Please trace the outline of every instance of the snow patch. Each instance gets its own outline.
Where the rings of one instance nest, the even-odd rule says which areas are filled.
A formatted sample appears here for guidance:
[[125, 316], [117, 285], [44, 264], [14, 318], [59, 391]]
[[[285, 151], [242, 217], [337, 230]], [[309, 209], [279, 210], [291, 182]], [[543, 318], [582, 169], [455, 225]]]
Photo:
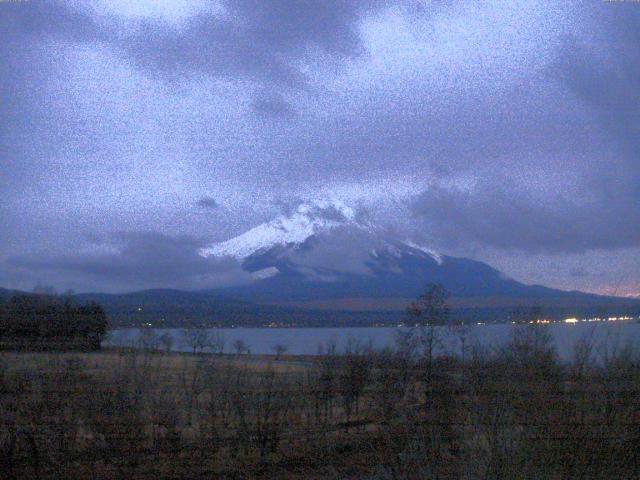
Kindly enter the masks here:
[[252, 278], [256, 280], [263, 280], [274, 276], [280, 273], [277, 267], [268, 267], [261, 270], [256, 271], [252, 273], [251, 274]]
[[386, 248], [390, 255], [391, 255], [396, 258], [401, 258], [402, 254], [401, 250], [395, 246], [391, 245], [388, 245]]
[[232, 239], [209, 246], [200, 250], [199, 254], [205, 257], [214, 256], [218, 257], [229, 256], [242, 260], [258, 252], [266, 251], [276, 246], [283, 246], [289, 244], [301, 244], [310, 237], [320, 232], [324, 232], [343, 225], [352, 224], [364, 228], [370, 228], [357, 222], [355, 211], [341, 202], [334, 200], [318, 202], [314, 204], [303, 204], [297, 207], [296, 211], [287, 217], [283, 215], [269, 222], [260, 225]]
[[432, 250], [414, 243], [414, 242], [408, 240], [403, 242], [406, 245], [410, 247], [420, 251], [428, 255], [436, 261], [441, 266], [443, 262], [443, 256]]

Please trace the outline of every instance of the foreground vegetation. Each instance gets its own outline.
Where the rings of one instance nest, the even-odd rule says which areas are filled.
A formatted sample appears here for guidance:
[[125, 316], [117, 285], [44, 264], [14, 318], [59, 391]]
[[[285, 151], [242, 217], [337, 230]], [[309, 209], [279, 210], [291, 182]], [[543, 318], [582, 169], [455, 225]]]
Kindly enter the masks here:
[[17, 295], [10, 298], [5, 302], [0, 301], [0, 350], [99, 350], [107, 332], [108, 322], [107, 317], [102, 307], [94, 303], [79, 305], [73, 302], [70, 296], [33, 294], [31, 295]]
[[398, 339], [397, 349], [375, 353], [352, 342], [340, 356], [331, 351], [321, 357], [255, 361], [248, 355], [164, 354], [154, 348], [83, 353], [0, 353], [0, 471], [5, 478], [326, 478], [408, 479], [441, 478], [488, 479], [640, 478], [640, 358], [630, 349], [602, 353], [585, 341], [577, 347], [572, 365], [559, 363], [543, 326], [515, 326], [510, 344], [499, 351], [468, 350], [454, 358], [432, 357], [429, 346], [438, 341], [426, 327]]

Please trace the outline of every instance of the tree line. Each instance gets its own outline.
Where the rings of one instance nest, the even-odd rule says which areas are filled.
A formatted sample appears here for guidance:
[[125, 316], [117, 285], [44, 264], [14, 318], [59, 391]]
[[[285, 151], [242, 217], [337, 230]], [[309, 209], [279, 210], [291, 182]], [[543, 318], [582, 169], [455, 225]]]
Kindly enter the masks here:
[[474, 480], [527, 478], [638, 479], [640, 460], [640, 357], [634, 348], [598, 352], [598, 346], [586, 340], [577, 346], [571, 363], [559, 361], [546, 325], [514, 325], [510, 342], [493, 352], [471, 347], [465, 356], [431, 356], [434, 341], [426, 320], [392, 348], [377, 352], [353, 339], [342, 352], [329, 344], [324, 355], [285, 365], [279, 362], [252, 363], [239, 356], [160, 353], [145, 349], [114, 349], [98, 355], [0, 352], [0, 471], [8, 478], [267, 478], [456, 479]]
[[83, 305], [74, 303], [69, 296], [35, 295], [17, 295], [0, 304], [0, 348], [6, 349], [68, 350], [98, 350], [107, 332], [108, 320], [104, 309], [94, 302]]
[[[253, 362], [243, 356], [199, 355], [205, 350], [224, 352], [225, 338], [200, 329], [182, 331], [182, 341], [190, 353], [171, 353], [170, 337], [156, 337], [149, 328], [141, 337], [140, 348], [113, 349], [98, 355], [0, 352], [0, 470], [6, 478], [227, 478], [426, 479], [505, 480], [531, 478], [559, 479], [640, 478], [640, 352], [632, 346], [605, 349], [586, 337], [576, 345], [571, 362], [560, 361], [546, 325], [526, 323], [513, 325], [509, 342], [493, 350], [470, 344], [464, 326], [451, 321], [444, 288], [432, 284], [407, 310], [409, 328], [399, 329], [396, 345], [379, 351], [352, 338], [343, 350], [329, 342], [318, 356], [276, 361]], [[448, 327], [460, 338], [459, 351], [445, 350], [442, 334]], [[232, 345], [238, 354], [247, 345]], [[274, 346], [274, 353], [281, 354], [284, 347]]]

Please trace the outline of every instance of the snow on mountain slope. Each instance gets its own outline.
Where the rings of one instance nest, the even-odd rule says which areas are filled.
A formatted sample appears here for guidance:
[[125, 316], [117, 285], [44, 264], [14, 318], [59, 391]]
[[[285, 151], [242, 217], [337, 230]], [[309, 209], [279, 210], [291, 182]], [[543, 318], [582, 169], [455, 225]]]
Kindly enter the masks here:
[[[266, 300], [293, 298], [360, 296], [402, 294], [415, 297], [427, 278], [439, 279], [448, 271], [448, 259], [423, 246], [398, 238], [391, 232], [376, 227], [358, 217], [354, 210], [340, 202], [332, 201], [301, 205], [291, 213], [260, 225], [232, 239], [211, 245], [200, 252], [204, 256], [231, 256], [239, 261], [243, 269], [255, 280], [239, 294], [246, 298]], [[255, 292], [249, 293], [250, 288], [256, 288]]]
[[426, 284], [433, 282], [442, 284], [455, 298], [462, 299], [464, 308], [511, 308], [515, 305], [550, 306], [594, 305], [604, 300], [584, 294], [558, 291], [539, 286], [526, 285], [508, 277], [486, 264], [472, 259], [442, 256], [428, 248], [363, 221], [354, 210], [340, 202], [330, 201], [301, 205], [288, 215], [282, 215], [229, 240], [211, 245], [200, 252], [203, 256], [234, 256], [254, 281], [218, 289], [216, 294], [255, 303], [274, 304], [309, 308], [378, 310], [383, 305], [400, 305], [421, 294]]
[[427, 254], [432, 258], [440, 265], [444, 262], [443, 257], [438, 253], [428, 248], [419, 245], [409, 240], [405, 240], [403, 244], [420, 251]]
[[254, 272], [253, 271], [251, 275], [254, 280], [264, 280], [268, 278], [272, 277], [280, 273], [277, 267], [268, 267]]
[[351, 225], [367, 230], [373, 229], [370, 225], [357, 221], [355, 211], [340, 201], [333, 200], [319, 202], [312, 204], [302, 204], [289, 216], [282, 215], [271, 221], [260, 225], [238, 236], [226, 241], [214, 244], [200, 251], [201, 256], [229, 256], [242, 260], [258, 252], [265, 251], [277, 246], [283, 246], [289, 244], [300, 244], [317, 233], [329, 231], [334, 228], [346, 225]]

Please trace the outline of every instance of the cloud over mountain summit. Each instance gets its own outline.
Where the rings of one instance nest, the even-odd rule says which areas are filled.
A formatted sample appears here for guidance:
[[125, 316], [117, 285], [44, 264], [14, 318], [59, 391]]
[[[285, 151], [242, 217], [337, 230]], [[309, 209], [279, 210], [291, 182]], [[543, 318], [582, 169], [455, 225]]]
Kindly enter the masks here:
[[[521, 280], [568, 288], [608, 291], [619, 285], [627, 293], [640, 291], [639, 143], [640, 11], [633, 2], [531, 2], [344, 1], [104, 1], [45, 0], [0, 3], [0, 97], [0, 223], [0, 283], [28, 289], [44, 275], [24, 265], [17, 274], [14, 259], [70, 258], [93, 248], [87, 238], [110, 235], [114, 231], [158, 233], [153, 245], [163, 249], [163, 238], [198, 238], [206, 245], [227, 240], [278, 216], [280, 203], [335, 198], [366, 211], [374, 223], [420, 239], [446, 253], [483, 259]], [[50, 280], [68, 278], [51, 267]], [[578, 266], [586, 272], [580, 278], [571, 274]], [[185, 256], [198, 251], [185, 244]]]

